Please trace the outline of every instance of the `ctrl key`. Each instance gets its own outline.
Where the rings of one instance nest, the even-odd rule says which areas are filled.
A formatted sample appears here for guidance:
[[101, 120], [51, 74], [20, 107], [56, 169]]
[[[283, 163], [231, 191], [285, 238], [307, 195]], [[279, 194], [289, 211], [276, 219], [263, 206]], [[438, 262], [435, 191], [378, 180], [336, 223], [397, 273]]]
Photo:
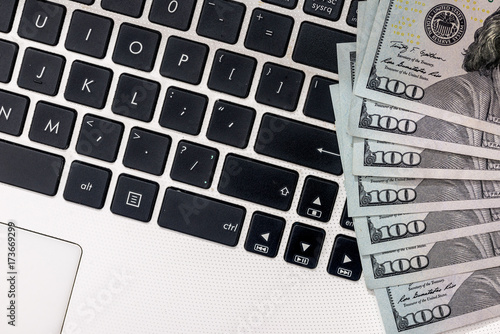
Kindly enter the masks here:
[[64, 193], [65, 200], [94, 208], [101, 209], [104, 205], [111, 177], [111, 171], [78, 161], [74, 161], [71, 166], [68, 177]]
[[242, 207], [225, 202], [198, 195], [173, 188], [167, 188], [158, 221], [159, 226], [230, 246], [236, 246], [238, 242], [244, 221], [246, 210]]

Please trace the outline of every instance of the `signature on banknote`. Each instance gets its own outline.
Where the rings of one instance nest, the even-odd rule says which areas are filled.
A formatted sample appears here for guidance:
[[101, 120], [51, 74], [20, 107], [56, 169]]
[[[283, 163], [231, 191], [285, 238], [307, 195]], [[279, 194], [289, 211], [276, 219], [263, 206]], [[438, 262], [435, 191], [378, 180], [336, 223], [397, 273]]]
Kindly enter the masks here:
[[[421, 50], [421, 48], [415, 46], [410, 49], [408, 45], [400, 41], [390, 41], [390, 47], [402, 50], [396, 55], [402, 58], [409, 59], [415, 62], [419, 62], [419, 60], [419, 58], [411, 58], [403, 54], [407, 52], [420, 57], [423, 58], [427, 57], [436, 60], [444, 61], [445, 63], [446, 59], [438, 55], [438, 53], [425, 50]], [[432, 67], [435, 65], [427, 62], [420, 60], [424, 64]]]

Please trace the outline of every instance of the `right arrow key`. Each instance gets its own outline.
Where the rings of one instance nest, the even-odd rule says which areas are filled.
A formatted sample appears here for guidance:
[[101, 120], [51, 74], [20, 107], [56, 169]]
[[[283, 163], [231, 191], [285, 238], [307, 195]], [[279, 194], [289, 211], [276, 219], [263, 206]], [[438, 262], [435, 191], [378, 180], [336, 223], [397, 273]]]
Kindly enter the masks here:
[[356, 239], [345, 235], [339, 234], [336, 237], [332, 251], [327, 269], [327, 272], [332, 275], [355, 281], [360, 279], [362, 271], [362, 267]]

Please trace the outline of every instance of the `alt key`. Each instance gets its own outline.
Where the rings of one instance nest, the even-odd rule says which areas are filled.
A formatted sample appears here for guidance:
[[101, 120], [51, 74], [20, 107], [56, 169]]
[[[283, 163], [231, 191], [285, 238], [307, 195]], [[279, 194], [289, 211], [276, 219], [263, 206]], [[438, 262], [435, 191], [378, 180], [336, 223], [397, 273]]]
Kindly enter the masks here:
[[99, 209], [103, 208], [111, 177], [111, 171], [78, 161], [74, 161], [71, 166], [69, 173], [68, 180], [64, 192], [64, 198], [68, 201]]

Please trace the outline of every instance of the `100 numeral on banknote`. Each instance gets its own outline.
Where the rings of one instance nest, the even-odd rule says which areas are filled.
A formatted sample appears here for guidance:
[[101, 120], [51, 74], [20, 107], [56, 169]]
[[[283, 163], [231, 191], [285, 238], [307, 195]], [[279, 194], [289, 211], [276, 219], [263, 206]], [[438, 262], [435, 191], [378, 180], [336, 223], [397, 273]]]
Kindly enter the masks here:
[[[500, 287], [497, 282], [500, 275], [500, 267], [494, 267], [489, 269], [479, 270], [474, 272], [455, 275], [375, 290], [387, 333], [428, 333], [441, 332], [462, 326], [469, 323], [484, 320], [498, 315], [500, 310]], [[481, 290], [485, 293], [476, 293]]]

